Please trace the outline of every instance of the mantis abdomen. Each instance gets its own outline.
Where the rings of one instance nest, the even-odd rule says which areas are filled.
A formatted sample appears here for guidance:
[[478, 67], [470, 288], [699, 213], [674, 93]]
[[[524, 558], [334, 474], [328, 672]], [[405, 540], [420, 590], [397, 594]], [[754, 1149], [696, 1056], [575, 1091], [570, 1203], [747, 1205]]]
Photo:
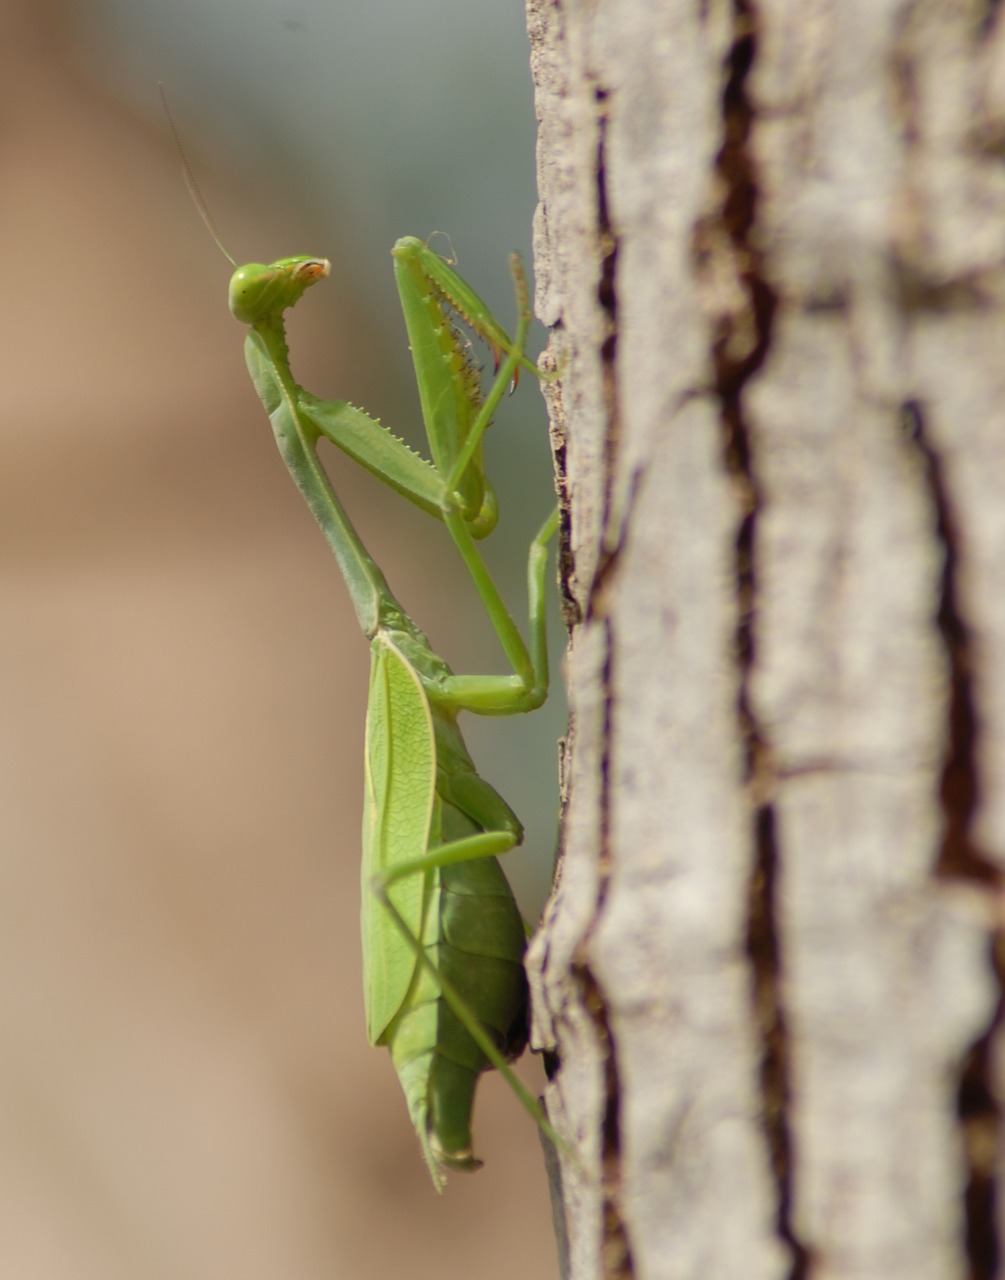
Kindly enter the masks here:
[[526, 946], [523, 923], [509, 886], [495, 858], [443, 867], [427, 873], [424, 949], [441, 978], [437, 983], [426, 969], [418, 966], [410, 996], [385, 1035], [417, 1131], [428, 1134], [432, 1158], [439, 1164], [458, 1169], [474, 1169], [481, 1163], [472, 1154], [471, 1115], [478, 1075], [493, 1066], [458, 1019], [442, 990], [445, 981], [462, 997], [507, 1061], [519, 1055], [526, 1042], [527, 984], [521, 960]]

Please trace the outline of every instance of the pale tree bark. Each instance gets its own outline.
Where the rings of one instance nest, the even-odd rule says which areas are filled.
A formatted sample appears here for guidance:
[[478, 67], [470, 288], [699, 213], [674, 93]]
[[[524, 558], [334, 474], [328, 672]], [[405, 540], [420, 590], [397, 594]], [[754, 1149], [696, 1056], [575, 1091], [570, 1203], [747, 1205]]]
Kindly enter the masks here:
[[537, 1037], [558, 1062], [548, 1105], [584, 1162], [563, 1176], [571, 1276], [931, 1280], [1002, 1275], [1000, 891], [1005, 831], [1005, 15], [985, 0], [530, 0], [529, 19], [539, 120], [538, 304], [560, 375], [548, 390], [569, 508], [565, 570], [572, 635], [567, 672], [573, 718], [565, 771], [564, 865], [544, 930], [533, 947]]

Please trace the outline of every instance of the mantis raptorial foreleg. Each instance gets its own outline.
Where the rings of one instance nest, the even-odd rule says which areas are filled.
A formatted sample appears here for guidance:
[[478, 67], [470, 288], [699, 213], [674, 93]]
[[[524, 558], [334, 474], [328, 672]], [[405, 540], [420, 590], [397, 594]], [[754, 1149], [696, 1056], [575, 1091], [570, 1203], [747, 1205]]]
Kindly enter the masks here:
[[[496, 525], [499, 507], [485, 475], [481, 444], [482, 431], [520, 367], [536, 368], [522, 353], [529, 319], [525, 282], [516, 259], [513, 267], [521, 304], [516, 339], [512, 341], [477, 294], [438, 255], [414, 237], [404, 237], [392, 249], [396, 278], [419, 388], [422, 413], [432, 461], [423, 459], [377, 420], [345, 401], [323, 401], [296, 385], [299, 413], [321, 434], [380, 479], [426, 511], [441, 518], [448, 502], [456, 505], [474, 538], [485, 537]], [[252, 264], [237, 269], [230, 283], [230, 306], [235, 318], [259, 328], [267, 315], [281, 325], [282, 309], [292, 305], [308, 285], [330, 274], [327, 259], [289, 258], [268, 265]], [[479, 372], [472, 363], [469, 345], [451, 320], [455, 315], [490, 346], [497, 360], [504, 354], [509, 378], [497, 378], [488, 398], [482, 402]], [[269, 332], [262, 332], [269, 362], [278, 357]], [[448, 498], [447, 485], [451, 479], [455, 485]], [[288, 369], [288, 352], [281, 355]]]
[[[238, 269], [231, 282], [231, 309], [251, 329], [245, 346], [249, 371], [269, 414], [281, 453], [339, 563], [372, 655], [367, 723], [362, 905], [366, 1010], [370, 1041], [389, 1046], [435, 1185], [442, 1184], [442, 1168], [477, 1168], [471, 1146], [470, 1117], [477, 1077], [491, 1065], [503, 1069], [526, 1107], [550, 1134], [539, 1107], [505, 1065], [523, 1049], [526, 1034], [526, 981], [522, 966], [525, 938], [522, 920], [496, 857], [521, 842], [523, 829], [507, 803], [476, 771], [456, 722], [461, 710], [498, 716], [535, 709], [545, 700], [548, 680], [545, 628], [546, 550], [558, 524], [553, 512], [532, 544], [528, 564], [530, 647], [514, 622], [474, 543], [495, 525], [495, 500], [485, 475], [481, 441], [492, 413], [522, 367], [537, 369], [523, 354], [531, 314], [520, 264], [513, 262], [519, 315], [512, 341], [470, 287], [423, 244], [409, 237], [395, 245], [395, 266], [414, 361], [431, 461], [419, 458], [374, 420], [343, 402], [323, 402], [303, 391], [290, 371], [282, 316], [310, 284], [329, 274], [327, 260], [302, 257]], [[349, 521], [318, 458], [317, 445], [323, 435], [409, 499], [442, 519], [462, 556], [512, 668], [512, 675], [455, 675], [401, 607]], [[485, 398], [454, 315], [489, 343], [502, 363]]]

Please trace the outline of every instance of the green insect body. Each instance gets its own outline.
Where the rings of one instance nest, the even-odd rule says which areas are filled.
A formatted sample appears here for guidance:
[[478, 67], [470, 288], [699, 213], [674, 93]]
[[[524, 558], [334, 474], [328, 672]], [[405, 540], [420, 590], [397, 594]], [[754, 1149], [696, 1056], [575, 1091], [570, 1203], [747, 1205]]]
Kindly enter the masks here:
[[[283, 315], [309, 285], [329, 274], [326, 259], [302, 257], [240, 268], [231, 281], [231, 310], [250, 327], [245, 348], [249, 372], [270, 417], [280, 453], [337, 558], [363, 632], [371, 641], [371, 676], [367, 720], [362, 912], [366, 1016], [369, 1041], [389, 1047], [435, 1185], [441, 1189], [443, 1168], [475, 1169], [470, 1116], [477, 1078], [488, 1067], [500, 1069], [538, 1124], [551, 1133], [537, 1103], [507, 1066], [526, 1039], [525, 930], [498, 858], [522, 840], [522, 826], [505, 801], [478, 775], [456, 723], [460, 710], [495, 716], [533, 710], [545, 700], [548, 679], [544, 603], [548, 544], [558, 525], [554, 511], [532, 543], [528, 564], [530, 647], [526, 645], [475, 545], [496, 523], [496, 501], [484, 473], [482, 438], [493, 411], [522, 368], [537, 369], [523, 354], [530, 317], [525, 281], [514, 262], [520, 316], [515, 339], [511, 340], [470, 287], [420, 241], [406, 237], [393, 250], [432, 461], [426, 461], [371, 417], [344, 402], [318, 400], [298, 386], [290, 370]], [[513, 675], [455, 675], [400, 605], [342, 509], [316, 451], [322, 435], [445, 525], [464, 560], [512, 668]], [[484, 399], [455, 316], [485, 340], [502, 363]]]

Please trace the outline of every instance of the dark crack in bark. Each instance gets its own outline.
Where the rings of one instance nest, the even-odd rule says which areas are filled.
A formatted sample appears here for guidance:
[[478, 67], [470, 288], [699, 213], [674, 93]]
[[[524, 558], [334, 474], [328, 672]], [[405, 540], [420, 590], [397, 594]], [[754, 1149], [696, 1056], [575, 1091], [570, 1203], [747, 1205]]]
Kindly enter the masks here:
[[757, 177], [749, 143], [755, 115], [746, 84], [757, 52], [756, 8], [751, 0], [734, 0], [734, 40], [728, 57], [722, 103], [724, 142], [716, 163], [725, 191], [720, 213], [720, 233], [727, 237], [744, 304], [741, 310], [724, 318], [716, 335], [714, 357], [726, 463], [740, 497], [742, 513], [735, 542], [735, 574], [737, 601], [735, 656], [739, 670], [738, 723], [746, 748], [746, 772], [752, 800], [752, 841], [755, 857], [749, 889], [747, 951], [751, 966], [753, 1006], [760, 1037], [762, 1120], [776, 1191], [776, 1229], [790, 1253], [789, 1280], [806, 1280], [810, 1273], [811, 1254], [796, 1237], [791, 1219], [792, 1165], [788, 1110], [790, 1086], [787, 1027], [781, 991], [782, 949], [776, 910], [776, 886], [779, 858], [776, 817], [771, 799], [774, 781], [770, 744], [752, 703], [751, 682], [757, 643], [757, 526], [760, 503], [750, 427], [744, 416], [744, 387], [767, 357], [777, 301], [754, 241], [758, 198]]
[[[959, 604], [960, 540], [944, 471], [929, 431], [924, 406], [915, 399], [901, 405], [903, 429], [921, 457], [944, 558], [936, 622], [944, 647], [949, 673], [949, 698], [945, 731], [946, 748], [940, 783], [943, 835], [935, 870], [937, 876], [1001, 887], [1001, 873], [974, 842], [971, 826], [980, 800], [977, 764], [978, 729], [973, 686], [972, 641]], [[1005, 1015], [1005, 942], [1000, 931], [991, 938], [989, 962], [998, 979], [999, 997], [988, 1027], [971, 1045], [961, 1062], [957, 1107], [968, 1172], [964, 1196], [969, 1280], [992, 1280], [997, 1275], [1001, 1249], [996, 1213], [997, 1186], [996, 1155], [1003, 1122], [994, 1089], [991, 1060], [994, 1042]]]
[[609, 100], [608, 91], [598, 85], [593, 89], [597, 120], [596, 207], [598, 254], [600, 272], [597, 284], [597, 301], [605, 319], [605, 334], [601, 349], [601, 356], [605, 428], [603, 470], [604, 478], [604, 507], [602, 521], [601, 556], [590, 600], [603, 597], [605, 578], [616, 560], [620, 539], [620, 531], [612, 529], [612, 494], [620, 437], [620, 415], [617, 389], [616, 368], [618, 333], [618, 314], [616, 284], [618, 245], [610, 220], [606, 175], [606, 158]]

